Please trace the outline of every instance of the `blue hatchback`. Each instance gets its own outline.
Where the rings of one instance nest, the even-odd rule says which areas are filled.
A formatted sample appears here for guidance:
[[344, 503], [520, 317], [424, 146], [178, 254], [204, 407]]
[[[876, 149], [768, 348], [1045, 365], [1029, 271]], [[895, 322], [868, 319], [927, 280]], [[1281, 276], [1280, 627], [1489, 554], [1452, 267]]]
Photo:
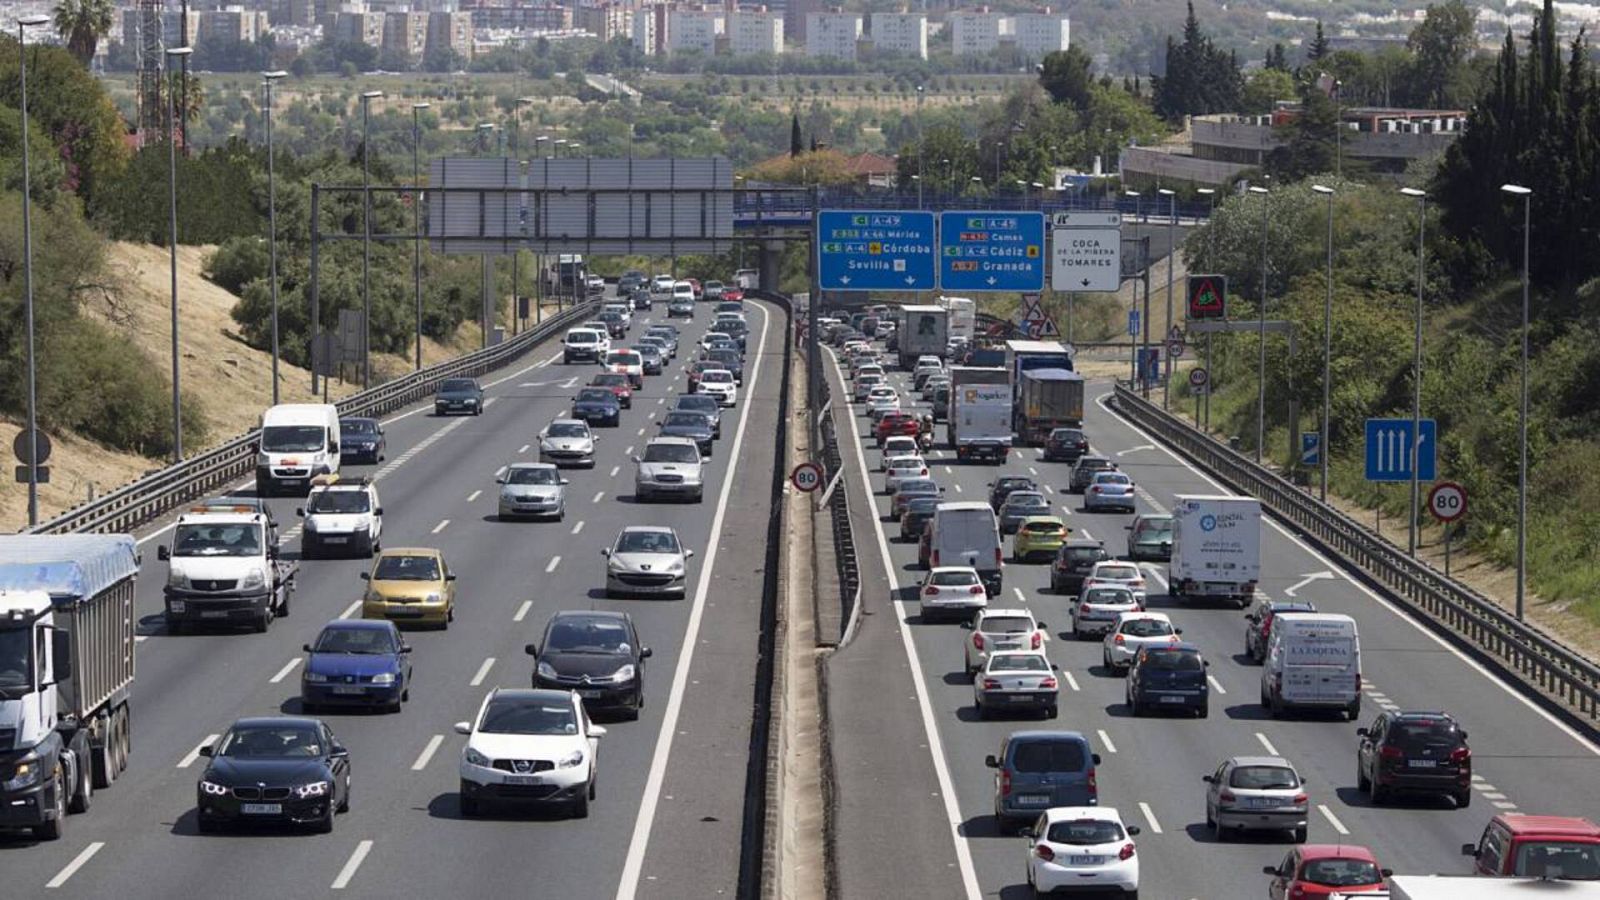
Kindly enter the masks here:
[[412, 673], [409, 648], [393, 621], [356, 619], [332, 621], [324, 627], [314, 643], [303, 645], [308, 654], [301, 680], [302, 707], [307, 713], [324, 706], [378, 707], [392, 712], [400, 710], [402, 701], [408, 700]]

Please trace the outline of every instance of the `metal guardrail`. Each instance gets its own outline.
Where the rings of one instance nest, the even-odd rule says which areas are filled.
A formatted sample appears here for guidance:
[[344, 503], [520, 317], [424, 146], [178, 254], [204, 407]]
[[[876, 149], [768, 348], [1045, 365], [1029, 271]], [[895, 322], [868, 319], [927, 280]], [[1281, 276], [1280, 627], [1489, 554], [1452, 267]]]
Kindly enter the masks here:
[[[827, 501], [831, 531], [834, 544], [839, 596], [841, 629], [838, 635], [818, 635], [818, 644], [837, 645], [847, 642], [857, 621], [861, 595], [861, 577], [848, 500], [848, 486], [842, 482], [830, 494]], [[828, 407], [828, 414], [823, 416], [819, 428], [821, 436], [820, 460], [825, 472], [824, 483], [831, 484], [836, 475], [848, 481], [830, 402], [832, 392], [827, 380], [823, 377], [821, 396], [813, 403], [816, 408]]]
[[[259, 429], [239, 436], [222, 445], [152, 473], [35, 527], [32, 533], [127, 532], [149, 522], [176, 507], [218, 489], [253, 471]], [[421, 370], [338, 401], [340, 416], [379, 416], [422, 399], [432, 393], [441, 380], [451, 377], [478, 375], [497, 368], [531, 350], [538, 343], [589, 314], [597, 305], [592, 302], [575, 306], [502, 343]]]
[[1119, 383], [1113, 401], [1122, 414], [1240, 491], [1260, 500], [1276, 515], [1357, 568], [1398, 597], [1449, 630], [1523, 682], [1553, 700], [1590, 725], [1600, 724], [1600, 666], [1533, 626], [1520, 621], [1484, 595], [1448, 577], [1425, 562], [1414, 559], [1330, 505], [1322, 503], [1275, 472], [1257, 464], [1164, 411]]

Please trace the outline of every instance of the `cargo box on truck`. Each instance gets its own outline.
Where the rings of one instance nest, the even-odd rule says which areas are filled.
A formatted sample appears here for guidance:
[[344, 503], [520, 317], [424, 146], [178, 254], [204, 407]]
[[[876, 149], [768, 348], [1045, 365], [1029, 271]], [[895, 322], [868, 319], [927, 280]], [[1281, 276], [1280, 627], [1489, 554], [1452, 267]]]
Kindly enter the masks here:
[[1053, 429], [1060, 427], [1078, 427], [1082, 425], [1084, 402], [1084, 379], [1080, 374], [1064, 369], [1043, 368], [1025, 370], [1017, 387], [1014, 428], [1017, 443], [1026, 446], [1042, 445]]
[[1245, 497], [1198, 495], [1177, 495], [1173, 512], [1172, 549], [1169, 570], [1169, 593], [1176, 598], [1220, 598], [1230, 600], [1242, 608], [1251, 602], [1260, 573], [1261, 506], [1257, 499]]
[[947, 354], [948, 319], [946, 311], [938, 306], [926, 305], [902, 306], [902, 322], [897, 331], [897, 349], [900, 367], [910, 371], [919, 355], [933, 355], [943, 359]]
[[1011, 420], [1012, 408], [1011, 388], [1005, 370], [964, 367], [957, 366], [950, 369], [951, 383], [949, 387], [947, 432], [949, 445], [961, 461], [983, 460], [997, 464], [1004, 464], [1012, 444]]

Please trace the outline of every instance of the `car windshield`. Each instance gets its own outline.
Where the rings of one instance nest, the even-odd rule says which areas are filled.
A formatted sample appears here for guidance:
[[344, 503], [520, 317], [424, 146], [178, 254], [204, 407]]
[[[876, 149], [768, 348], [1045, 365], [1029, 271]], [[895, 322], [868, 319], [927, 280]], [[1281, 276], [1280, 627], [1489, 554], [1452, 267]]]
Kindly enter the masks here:
[[376, 434], [377, 427], [375, 422], [368, 420], [341, 420], [340, 425], [341, 436], [362, 435], [369, 435]]
[[736, 337], [740, 334], [748, 332], [748, 326], [741, 320], [732, 320], [718, 323], [719, 327], [723, 329], [728, 334]]
[[548, 428], [546, 433], [548, 437], [567, 438], [580, 438], [588, 436], [588, 431], [586, 426], [580, 423], [552, 423]]
[[929, 578], [929, 584], [946, 587], [957, 586], [973, 586], [979, 584], [979, 579], [975, 572], [967, 571], [944, 571], [932, 573]]
[[886, 465], [890, 469], [921, 469], [925, 464], [921, 457], [914, 456], [903, 456], [891, 458]]
[[1085, 769], [1088, 760], [1084, 746], [1075, 741], [1062, 740], [1023, 741], [1016, 744], [1012, 760], [1012, 768], [1021, 773], [1080, 772]]
[[316, 726], [296, 724], [274, 724], [253, 726], [236, 726], [221, 739], [214, 752], [216, 757], [239, 758], [315, 758], [323, 753]]
[[441, 392], [470, 392], [475, 390], [476, 386], [475, 382], [469, 379], [448, 379], [441, 384], [440, 389]]
[[938, 503], [937, 498], [919, 498], [910, 501], [907, 505], [907, 512], [914, 516], [919, 515], [932, 515], [936, 510]]
[[665, 427], [679, 427], [709, 430], [710, 426], [709, 422], [703, 414], [691, 412], [675, 412], [667, 415], [663, 421]]
[[678, 399], [677, 407], [681, 409], [696, 410], [713, 413], [716, 409], [716, 399], [707, 397], [683, 396]]
[[699, 462], [700, 456], [697, 448], [686, 444], [664, 443], [652, 443], [646, 447], [643, 458], [643, 462], [664, 462], [693, 464]]
[[381, 557], [372, 576], [374, 580], [396, 580], [435, 581], [439, 579], [439, 564], [437, 559], [430, 556], [395, 555]]
[[619, 539], [614, 552], [619, 553], [664, 553], [671, 554], [679, 552], [679, 546], [675, 535], [668, 531], [631, 531], [623, 533]]
[[1141, 523], [1136, 529], [1137, 535], [1143, 539], [1155, 539], [1166, 535], [1170, 535], [1173, 529], [1173, 525], [1170, 519], [1162, 520], [1149, 520]]
[[989, 671], [1028, 672], [1048, 672], [1050, 668], [1049, 663], [1044, 656], [1035, 654], [1002, 654], [991, 658], [989, 665]]
[[899, 485], [899, 492], [908, 496], [912, 494], [934, 494], [938, 492], [938, 485], [930, 480], [919, 480], [905, 481]]
[[1127, 581], [1139, 580], [1140, 576], [1139, 571], [1136, 567], [1127, 565], [1105, 565], [1097, 568], [1094, 574], [1094, 578], [1101, 578], [1110, 580]]
[[317, 425], [298, 425], [294, 426], [267, 426], [262, 429], [260, 448], [262, 452], [319, 452], [324, 449], [325, 439], [325, 428]]
[[581, 403], [586, 402], [608, 404], [614, 401], [615, 395], [608, 387], [598, 389], [586, 389], [579, 392], [576, 399]]
[[1135, 602], [1132, 593], [1122, 589], [1100, 588], [1091, 588], [1085, 594], [1083, 600], [1086, 603], [1104, 605], [1131, 605]]
[[1131, 479], [1124, 474], [1108, 472], [1097, 474], [1094, 479], [1094, 483], [1098, 485], [1106, 485], [1110, 484], [1119, 485], [1127, 485], [1131, 484]]
[[393, 635], [389, 631], [375, 628], [345, 628], [326, 628], [319, 636], [313, 647], [314, 653], [371, 654], [390, 654], [396, 651]]
[[737, 364], [741, 361], [738, 352], [733, 350], [717, 349], [713, 349], [708, 353], [707, 358], [714, 361], [728, 363]]
[[1069, 429], [1057, 429], [1050, 434], [1049, 439], [1053, 441], [1068, 442], [1075, 442], [1083, 440], [1083, 432]]
[[1006, 505], [1015, 508], [1028, 508], [1047, 507], [1048, 503], [1042, 494], [1035, 493], [1028, 491], [1014, 491], [1006, 498]]
[[1024, 530], [1031, 533], [1043, 533], [1052, 534], [1059, 533], [1063, 526], [1059, 523], [1045, 521], [1047, 522], [1033, 522], [1025, 523]]
[[1119, 630], [1121, 634], [1134, 637], [1152, 637], [1167, 636], [1173, 634], [1172, 625], [1166, 620], [1150, 618], [1135, 618], [1123, 623]]
[[1377, 865], [1370, 861], [1350, 859], [1322, 859], [1305, 862], [1298, 880], [1322, 886], [1341, 887], [1373, 885], [1381, 883], [1383, 879]]
[[1080, 471], [1090, 472], [1112, 468], [1112, 464], [1108, 459], [1096, 457], [1082, 457], [1077, 465]]
[[982, 633], [1005, 634], [1019, 634], [1031, 632], [1035, 627], [1031, 619], [1024, 616], [1015, 616], [998, 615], [984, 617], [979, 629]]
[[1062, 558], [1075, 562], [1089, 562], [1101, 560], [1103, 551], [1098, 547], [1067, 547], [1062, 550]]
[[553, 623], [544, 648], [545, 653], [555, 651], [577, 653], [589, 652], [610, 654], [630, 652], [627, 629], [621, 620], [580, 617], [565, 617]]
[[28, 688], [32, 683], [32, 665], [30, 659], [30, 640], [33, 633], [31, 627], [26, 626], [19, 628], [0, 628], [0, 689], [11, 688]]
[[1460, 742], [1460, 734], [1454, 721], [1439, 719], [1399, 719], [1393, 723], [1388, 733], [1387, 741], [1390, 745], [1413, 751], [1429, 748], [1453, 748]]
[[370, 498], [366, 490], [323, 490], [315, 492], [309, 500], [308, 511], [314, 513], [363, 513], [371, 509]]
[[642, 362], [640, 356], [637, 352], [631, 351], [623, 351], [608, 354], [606, 362], [610, 365], [625, 365], [629, 366], [638, 365]]
[[573, 344], [584, 344], [597, 342], [599, 336], [594, 333], [587, 331], [580, 331], [567, 334], [566, 342]]
[[724, 370], [711, 370], [703, 373], [702, 378], [703, 382], [711, 384], [728, 384], [733, 382], [734, 378], [732, 374]]
[[258, 556], [262, 552], [260, 525], [253, 523], [236, 523], [232, 524], [192, 524], [180, 525], [176, 530], [171, 555], [182, 557], [203, 557], [218, 556], [249, 557]]
[[1600, 844], [1556, 841], [1529, 841], [1518, 845], [1511, 874], [1521, 876], [1534, 876], [1565, 880], [1600, 880]]
[[568, 703], [516, 698], [497, 698], [488, 704], [477, 730], [482, 733], [536, 735], [577, 735], [578, 723], [572, 707]]
[[617, 386], [626, 387], [630, 384], [627, 375], [622, 373], [604, 373], [593, 376], [591, 384], [597, 386], [612, 387]]
[[1110, 843], [1123, 840], [1124, 832], [1120, 825], [1114, 822], [1097, 820], [1076, 820], [1051, 823], [1045, 839], [1053, 843], [1082, 846]]
[[1143, 655], [1141, 665], [1153, 670], [1184, 672], [1199, 672], [1203, 670], [1202, 661], [1198, 653], [1178, 650], [1166, 650], [1147, 650]]
[[509, 470], [506, 477], [506, 483], [514, 485], [554, 485], [559, 484], [559, 476], [555, 470], [550, 468], [517, 467]]
[[1298, 788], [1300, 784], [1297, 774], [1291, 768], [1276, 766], [1250, 765], [1237, 767], [1231, 772], [1228, 783], [1230, 787], [1252, 790], [1285, 790]]

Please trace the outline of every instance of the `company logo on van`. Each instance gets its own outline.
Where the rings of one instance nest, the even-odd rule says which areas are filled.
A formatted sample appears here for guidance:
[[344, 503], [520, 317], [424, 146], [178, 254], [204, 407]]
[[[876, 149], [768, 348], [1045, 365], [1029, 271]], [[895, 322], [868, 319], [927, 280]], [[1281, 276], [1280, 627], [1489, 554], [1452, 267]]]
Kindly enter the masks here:
[[1202, 530], [1208, 532], [1215, 530], [1217, 523], [1217, 519], [1215, 515], [1208, 514], [1201, 517], [1199, 524]]

